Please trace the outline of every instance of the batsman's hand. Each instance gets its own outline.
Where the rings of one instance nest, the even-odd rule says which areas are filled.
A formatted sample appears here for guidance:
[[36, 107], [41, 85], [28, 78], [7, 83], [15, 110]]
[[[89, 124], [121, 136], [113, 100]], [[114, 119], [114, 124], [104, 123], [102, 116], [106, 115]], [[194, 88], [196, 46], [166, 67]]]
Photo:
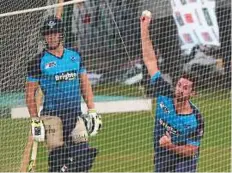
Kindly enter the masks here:
[[90, 109], [87, 114], [83, 115], [82, 116], [83, 120], [84, 120], [87, 131], [90, 136], [94, 136], [97, 135], [100, 130], [101, 130], [102, 126], [102, 122], [101, 115], [97, 114], [96, 110], [94, 109]]
[[44, 142], [45, 140], [45, 130], [43, 122], [38, 118], [32, 118], [31, 121], [31, 128], [32, 132], [33, 140], [39, 142]]

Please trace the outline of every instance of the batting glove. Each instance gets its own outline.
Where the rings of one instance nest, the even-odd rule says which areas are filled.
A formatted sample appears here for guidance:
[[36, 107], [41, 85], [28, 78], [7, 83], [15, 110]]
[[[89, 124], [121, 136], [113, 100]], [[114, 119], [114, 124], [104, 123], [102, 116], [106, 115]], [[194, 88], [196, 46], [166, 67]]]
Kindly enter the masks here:
[[40, 142], [44, 142], [45, 140], [45, 130], [43, 122], [38, 118], [32, 118], [31, 126], [32, 132], [32, 134], [34, 141]]
[[90, 136], [94, 136], [98, 134], [98, 133], [101, 129], [102, 128], [102, 124], [101, 115], [97, 114], [96, 110], [94, 109], [90, 109], [87, 114], [82, 116], [83, 120], [84, 120], [87, 131]]

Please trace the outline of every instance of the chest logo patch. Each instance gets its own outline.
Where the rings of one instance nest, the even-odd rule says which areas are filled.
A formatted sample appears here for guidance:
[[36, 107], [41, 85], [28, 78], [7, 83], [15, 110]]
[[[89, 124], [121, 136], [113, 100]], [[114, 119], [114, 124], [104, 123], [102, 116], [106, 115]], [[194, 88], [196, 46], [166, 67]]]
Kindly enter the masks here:
[[57, 82], [64, 81], [69, 81], [77, 79], [78, 74], [75, 72], [62, 72], [64, 73], [57, 74], [55, 75], [55, 79]]
[[56, 62], [54, 61], [52, 62], [50, 62], [45, 65], [45, 69], [48, 69], [56, 66]]

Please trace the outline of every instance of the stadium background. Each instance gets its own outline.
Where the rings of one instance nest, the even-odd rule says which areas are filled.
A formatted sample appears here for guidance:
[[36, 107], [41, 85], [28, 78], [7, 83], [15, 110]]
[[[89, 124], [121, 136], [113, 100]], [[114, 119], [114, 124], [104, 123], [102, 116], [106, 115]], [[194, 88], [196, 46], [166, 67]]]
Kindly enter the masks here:
[[[151, 0], [137, 0], [132, 2], [131, 0], [120, 0], [108, 1], [117, 25], [117, 28], [107, 6], [100, 3], [104, 1], [97, 1], [91, 0], [88, 8], [90, 12], [91, 18], [90, 24], [86, 30], [91, 32], [85, 33], [87, 35], [79, 34], [82, 38], [80, 44], [75, 46], [79, 48], [85, 58], [86, 64], [97, 72], [102, 73], [110, 72], [109, 76], [114, 79], [116, 75], [120, 75], [120, 71], [116, 71], [116, 67], [121, 65], [128, 60], [128, 55], [125, 51], [125, 46], [129, 54], [131, 60], [141, 57], [139, 25], [138, 19], [140, 14], [143, 9], [148, 9], [152, 11], [156, 19], [153, 23], [152, 27], [153, 37], [160, 54], [164, 59], [165, 66], [161, 68], [168, 73], [180, 68], [184, 61], [180, 56], [180, 52], [178, 42], [176, 35], [176, 27], [171, 15], [169, 3], [165, 0], [159, 0], [155, 2]], [[43, 19], [44, 14], [41, 12], [35, 12], [28, 14], [24, 14], [1, 18], [0, 21], [2, 24], [0, 27], [0, 78], [0, 92], [10, 91], [19, 92], [23, 91], [25, 80], [26, 67], [28, 60], [32, 58], [37, 53], [38, 47], [37, 43], [41, 40], [39, 33], [39, 28]], [[231, 2], [228, 0], [218, 0], [216, 6], [216, 13], [220, 30], [220, 37], [222, 45], [220, 50], [215, 54], [216, 56], [230, 61], [231, 48], [231, 19]], [[4, 0], [0, 8], [1, 13], [32, 8], [46, 5], [50, 2], [43, 0], [38, 0], [35, 4], [33, 0], [23, 1], [22, 0], [14, 1]], [[66, 45], [70, 45], [74, 38], [71, 34], [71, 26], [69, 23], [66, 28]], [[65, 21], [70, 23], [70, 17], [66, 17], [73, 11], [70, 6], [65, 9]], [[124, 46], [119, 36], [119, 30], [125, 44]], [[86, 28], [86, 23], [78, 25]], [[82, 43], [93, 43], [87, 45]], [[94, 8], [94, 11], [90, 11]]]

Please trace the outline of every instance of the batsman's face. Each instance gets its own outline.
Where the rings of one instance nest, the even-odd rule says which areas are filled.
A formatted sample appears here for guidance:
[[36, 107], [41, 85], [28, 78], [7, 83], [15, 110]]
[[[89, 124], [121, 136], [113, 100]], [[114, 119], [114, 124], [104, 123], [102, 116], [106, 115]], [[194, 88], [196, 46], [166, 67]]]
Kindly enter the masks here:
[[193, 93], [193, 82], [189, 81], [189, 80], [184, 78], [180, 78], [177, 83], [176, 86], [175, 91], [175, 95], [176, 99], [180, 101], [184, 101], [189, 100]]
[[52, 49], [58, 47], [60, 43], [60, 33], [49, 33], [51, 34], [46, 34], [45, 36], [45, 40], [49, 47], [50, 48]]

